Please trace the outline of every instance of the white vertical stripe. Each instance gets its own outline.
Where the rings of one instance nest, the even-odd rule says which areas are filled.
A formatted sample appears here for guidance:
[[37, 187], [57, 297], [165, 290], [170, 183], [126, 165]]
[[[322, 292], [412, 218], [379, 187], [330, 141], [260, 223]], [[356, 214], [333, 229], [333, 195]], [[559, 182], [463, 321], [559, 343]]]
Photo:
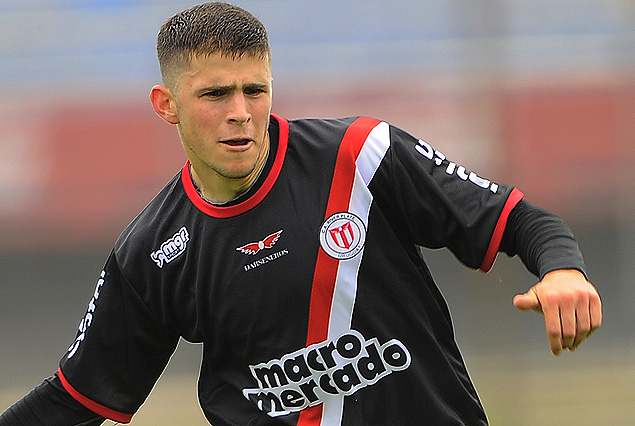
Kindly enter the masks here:
[[[368, 217], [373, 198], [367, 186], [380, 164], [389, 146], [389, 127], [387, 123], [382, 122], [371, 131], [357, 159], [356, 166], [356, 172], [349, 205], [349, 212], [354, 214], [360, 218], [368, 229]], [[358, 272], [364, 251], [362, 250], [358, 255], [350, 259], [339, 261], [337, 278], [334, 291], [328, 335], [329, 340], [333, 340], [350, 331], [357, 290], [357, 280]], [[323, 406], [322, 425], [340, 425], [343, 412], [343, 396], [337, 396], [325, 401]]]
[[[378, 168], [389, 146], [389, 125], [383, 121], [371, 131], [357, 159], [357, 167], [349, 205], [349, 211], [362, 219], [367, 229], [368, 225], [368, 216], [373, 198], [367, 186]], [[363, 254], [363, 250], [356, 256], [347, 260], [340, 260], [338, 270], [329, 325], [329, 339], [335, 339], [350, 330], [351, 322], [357, 287], [357, 274]]]
[[389, 125], [385, 122], [381, 122], [370, 133], [358, 157], [356, 164], [364, 183], [367, 186], [371, 180], [385, 155], [389, 147], [390, 143]]

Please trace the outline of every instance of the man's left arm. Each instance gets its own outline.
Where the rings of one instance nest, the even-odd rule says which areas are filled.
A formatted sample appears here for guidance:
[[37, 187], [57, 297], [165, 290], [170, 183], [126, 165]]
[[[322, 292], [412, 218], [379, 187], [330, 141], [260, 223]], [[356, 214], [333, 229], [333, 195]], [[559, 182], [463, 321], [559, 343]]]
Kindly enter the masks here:
[[602, 324], [602, 308], [600, 296], [595, 288], [587, 279], [584, 262], [576, 240], [568, 225], [556, 215], [531, 205], [525, 201], [521, 201], [511, 212], [500, 249], [510, 255], [518, 254], [529, 270], [540, 277], [540, 282], [523, 294], [517, 295], [514, 299], [514, 305], [521, 310], [533, 310], [544, 314], [547, 335], [552, 353], [559, 355], [565, 349], [574, 350]]

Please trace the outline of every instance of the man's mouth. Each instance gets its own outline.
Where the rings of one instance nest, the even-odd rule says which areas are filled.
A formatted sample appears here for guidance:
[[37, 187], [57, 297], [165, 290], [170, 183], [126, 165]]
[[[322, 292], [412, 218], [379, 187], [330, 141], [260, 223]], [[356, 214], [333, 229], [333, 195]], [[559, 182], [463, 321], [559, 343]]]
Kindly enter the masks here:
[[236, 139], [230, 139], [221, 141], [221, 143], [231, 146], [236, 146], [234, 147], [241, 146], [246, 146], [252, 140], [244, 138], [238, 138]]

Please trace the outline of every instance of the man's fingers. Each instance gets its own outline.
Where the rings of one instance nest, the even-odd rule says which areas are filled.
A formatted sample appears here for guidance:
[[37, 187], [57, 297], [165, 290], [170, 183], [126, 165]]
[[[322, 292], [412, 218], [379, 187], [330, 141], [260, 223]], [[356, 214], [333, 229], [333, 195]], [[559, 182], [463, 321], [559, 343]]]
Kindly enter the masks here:
[[579, 291], [561, 295], [559, 304], [562, 330], [562, 344], [565, 349], [575, 350], [589, 335], [591, 331], [590, 315], [589, 294], [585, 291]]
[[576, 350], [581, 343], [586, 340], [592, 331], [591, 322], [591, 317], [589, 301], [588, 297], [581, 297], [576, 308], [576, 335], [572, 345], [568, 346], [570, 350]]
[[589, 295], [589, 307], [590, 319], [591, 333], [600, 327], [602, 323], [602, 305], [601, 300], [599, 295], [596, 292]]
[[[560, 295], [556, 301], [547, 296], [543, 297], [542, 303], [546, 312], [545, 319], [552, 352], [557, 355], [564, 349], [575, 350], [600, 326], [602, 321], [601, 302], [594, 294], [581, 293], [570, 295]], [[560, 324], [559, 331], [557, 323], [558, 318]]]
[[597, 293], [590, 293], [585, 306], [581, 306], [578, 315], [578, 335], [572, 349], [573, 351], [602, 325], [602, 306], [600, 298]]
[[551, 351], [555, 355], [560, 355], [563, 350], [563, 336], [561, 316], [559, 307], [550, 297], [544, 297], [541, 301], [544, 317], [547, 337], [548, 339]]

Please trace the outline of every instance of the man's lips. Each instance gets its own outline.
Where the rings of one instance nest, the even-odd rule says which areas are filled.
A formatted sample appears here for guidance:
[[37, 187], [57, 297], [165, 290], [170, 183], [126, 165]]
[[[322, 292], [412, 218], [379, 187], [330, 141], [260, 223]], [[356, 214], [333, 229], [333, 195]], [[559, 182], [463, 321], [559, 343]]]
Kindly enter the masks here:
[[222, 140], [221, 143], [234, 147], [244, 146], [248, 145], [251, 141], [251, 139], [245, 138], [234, 138], [236, 139], [232, 139]]

